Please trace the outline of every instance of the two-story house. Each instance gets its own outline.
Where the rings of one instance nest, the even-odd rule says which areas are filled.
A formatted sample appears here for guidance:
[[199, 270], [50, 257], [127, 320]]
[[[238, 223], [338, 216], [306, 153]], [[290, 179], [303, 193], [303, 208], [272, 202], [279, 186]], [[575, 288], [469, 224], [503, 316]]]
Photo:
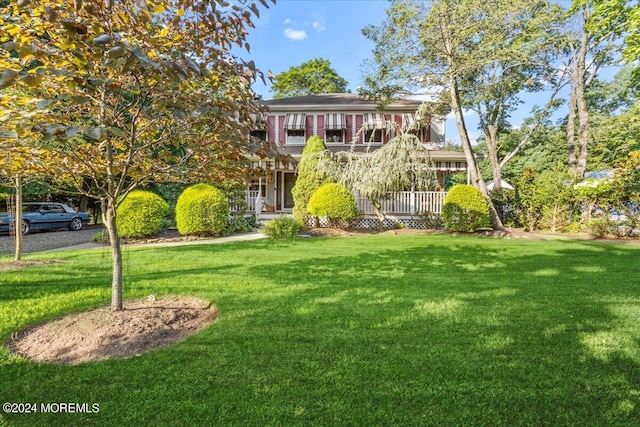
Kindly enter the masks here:
[[[281, 152], [299, 160], [307, 139], [314, 135], [323, 138], [328, 149], [335, 152], [353, 149], [357, 151], [372, 150], [383, 145], [395, 136], [395, 131], [386, 132], [388, 122], [396, 123], [396, 129], [404, 129], [415, 121], [415, 114], [422, 101], [400, 100], [392, 102], [379, 112], [377, 104], [350, 93], [320, 94], [262, 101], [270, 109], [265, 118], [267, 128], [255, 130], [253, 136], [272, 143]], [[292, 189], [296, 180], [296, 164], [278, 162], [273, 160], [252, 158], [253, 168], [265, 171], [262, 176], [253, 181], [249, 193], [250, 210], [254, 210], [256, 197], [266, 212], [290, 212], [293, 207]], [[440, 186], [443, 190], [445, 175], [466, 170], [464, 153], [441, 150], [445, 142], [444, 117], [430, 117], [427, 126], [420, 130], [418, 136], [429, 149]]]

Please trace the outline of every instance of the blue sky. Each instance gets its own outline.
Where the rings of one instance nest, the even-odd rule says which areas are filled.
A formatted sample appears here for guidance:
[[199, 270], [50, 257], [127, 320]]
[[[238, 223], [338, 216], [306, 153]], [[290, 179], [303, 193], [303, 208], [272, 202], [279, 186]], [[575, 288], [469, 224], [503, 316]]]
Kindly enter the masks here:
[[[270, 5], [269, 9], [260, 8], [260, 18], [255, 21], [256, 28], [250, 30], [248, 40], [251, 46], [251, 53], [241, 52], [240, 56], [246, 60], [254, 60], [258, 68], [264, 71], [269, 70], [275, 75], [314, 58], [321, 58], [329, 60], [333, 68], [348, 81], [348, 89], [355, 93], [361, 82], [363, 61], [372, 57], [373, 44], [363, 36], [361, 30], [369, 24], [378, 25], [385, 19], [385, 11], [389, 4], [387, 0], [278, 0], [276, 5]], [[535, 104], [542, 105], [546, 102], [546, 97], [538, 96], [526, 98], [526, 102], [511, 118], [512, 125], [519, 126]], [[446, 140], [458, 143], [460, 139], [455, 124], [455, 120], [449, 116], [446, 125]], [[469, 112], [467, 126], [472, 140], [480, 135], [474, 113]], [[254, 90], [265, 99], [272, 98], [269, 82], [266, 86], [260, 82], [254, 86]], [[565, 7], [569, 5], [570, 0], [558, 0]]]
[[[314, 58], [323, 58], [329, 60], [336, 71], [349, 82], [348, 88], [355, 92], [360, 82], [361, 65], [365, 59], [370, 57], [373, 44], [362, 36], [361, 31], [366, 25], [379, 23], [383, 21], [388, 2], [384, 0], [279, 0], [267, 10], [261, 9], [260, 19], [256, 20], [256, 28], [250, 30], [248, 41], [251, 46], [251, 53], [242, 55], [253, 59], [261, 70], [270, 70], [274, 75]], [[254, 90], [266, 99], [273, 97], [268, 86], [260, 83], [254, 86]]]

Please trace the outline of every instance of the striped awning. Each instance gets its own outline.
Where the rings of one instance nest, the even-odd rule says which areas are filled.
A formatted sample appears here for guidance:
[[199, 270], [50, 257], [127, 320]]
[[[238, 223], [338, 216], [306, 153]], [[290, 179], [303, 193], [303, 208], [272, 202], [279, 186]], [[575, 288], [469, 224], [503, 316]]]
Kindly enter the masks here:
[[406, 131], [409, 128], [413, 126], [416, 120], [416, 118], [414, 114], [403, 114], [402, 117], [403, 122], [402, 127], [402, 129]]
[[287, 114], [284, 122], [283, 129], [286, 130], [305, 130], [305, 120], [306, 116], [303, 112], [298, 114]]
[[341, 130], [346, 129], [346, 123], [345, 114], [341, 114], [337, 113], [336, 114], [327, 113], [325, 116], [324, 128], [327, 130]]
[[466, 166], [466, 162], [446, 161], [435, 161], [434, 164], [436, 170], [443, 171], [466, 171], [467, 167]]
[[365, 130], [382, 129], [386, 129], [384, 114], [380, 113], [365, 113], [363, 119], [363, 127]]

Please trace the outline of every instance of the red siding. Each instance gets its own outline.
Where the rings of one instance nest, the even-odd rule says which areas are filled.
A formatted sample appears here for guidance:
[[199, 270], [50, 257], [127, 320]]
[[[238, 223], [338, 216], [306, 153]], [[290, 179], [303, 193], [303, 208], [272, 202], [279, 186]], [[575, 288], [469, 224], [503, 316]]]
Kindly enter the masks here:
[[[391, 138], [392, 134], [385, 129], [383, 129], [382, 135], [383, 140], [383, 144], [386, 144]], [[392, 121], [392, 116], [389, 114], [384, 114], [384, 119], [387, 123]]]
[[271, 142], [275, 142], [275, 136], [276, 120], [275, 116], [271, 115], [269, 115], [267, 119], [268, 126], [267, 141]]
[[323, 139], [326, 137], [324, 129], [325, 114], [319, 114], [317, 117], [317, 133], [319, 137]]
[[279, 116], [278, 120], [279, 140], [278, 142], [281, 144], [284, 144], [286, 140], [286, 134], [283, 128], [284, 126], [285, 116]]
[[310, 136], [314, 135], [313, 131], [313, 127], [314, 115], [306, 115], [305, 118], [305, 137], [307, 140]]
[[[355, 117], [355, 124], [356, 132], [357, 132], [362, 128], [363, 124], [363, 115], [361, 114], [357, 114]], [[363, 138], [360, 134], [357, 138], [356, 144], [357, 143], [361, 143], [363, 142]]]
[[398, 135], [403, 129], [403, 122], [402, 118], [403, 118], [402, 114], [395, 114], [395, 125], [396, 123], [395, 135]]

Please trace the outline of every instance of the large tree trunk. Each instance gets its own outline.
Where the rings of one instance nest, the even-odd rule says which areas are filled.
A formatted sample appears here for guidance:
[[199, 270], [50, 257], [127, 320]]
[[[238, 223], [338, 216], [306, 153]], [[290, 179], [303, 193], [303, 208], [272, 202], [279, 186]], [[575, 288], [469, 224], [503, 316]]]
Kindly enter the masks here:
[[[569, 114], [567, 126], [567, 136], [569, 163], [570, 171], [574, 178], [579, 179], [583, 179], [587, 167], [588, 149], [589, 125], [589, 116], [587, 103], [585, 97], [586, 86], [593, 76], [587, 76], [586, 71], [586, 64], [589, 47], [589, 36], [585, 28], [589, 15], [589, 10], [586, 8], [582, 8], [582, 33], [577, 50], [574, 46], [572, 53], [571, 74], [571, 91], [569, 103]], [[576, 114], [578, 121], [578, 128], [577, 133], [575, 128], [576, 124]], [[577, 145], [575, 140], [577, 135]]]
[[498, 134], [498, 126], [491, 124], [487, 124], [485, 131], [485, 136], [487, 140], [487, 144], [489, 149], [489, 156], [492, 173], [494, 189], [498, 191], [502, 189], [501, 182], [502, 184], [502, 177], [501, 172], [502, 166], [499, 159]]
[[457, 82], [454, 71], [449, 71], [450, 92], [452, 104], [452, 108], [454, 112], [459, 133], [464, 151], [470, 178], [472, 184], [480, 190], [488, 205], [491, 223], [494, 230], [503, 230], [504, 226], [492, 201], [488, 193], [485, 181], [479, 171], [475, 157], [468, 135], [461, 105], [459, 92]]
[[123, 276], [123, 272], [121, 244], [116, 224], [116, 211], [115, 200], [110, 199], [102, 200], [102, 220], [106, 227], [111, 247], [112, 259], [112, 288], [111, 311], [119, 311], [123, 309], [123, 298], [122, 294]]

